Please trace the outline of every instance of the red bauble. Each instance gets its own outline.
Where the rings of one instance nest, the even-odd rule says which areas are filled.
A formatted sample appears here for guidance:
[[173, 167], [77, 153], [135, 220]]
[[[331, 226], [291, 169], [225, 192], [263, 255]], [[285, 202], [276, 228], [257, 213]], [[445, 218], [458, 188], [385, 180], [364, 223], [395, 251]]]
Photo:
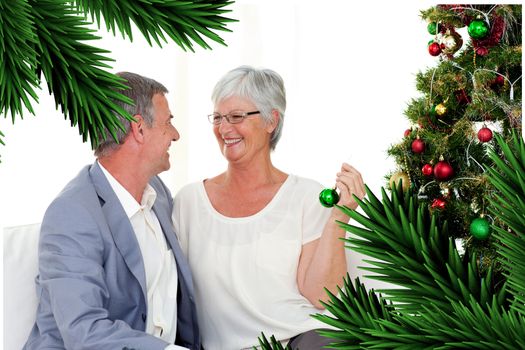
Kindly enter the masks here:
[[434, 167], [433, 171], [434, 173], [435, 178], [439, 181], [446, 181], [453, 177], [454, 175], [454, 170], [450, 164], [448, 162], [444, 161], [439, 161]]
[[482, 127], [478, 132], [477, 136], [480, 142], [488, 142], [492, 140], [493, 135], [492, 131], [488, 128], [486, 127]]
[[447, 202], [443, 199], [441, 198], [437, 198], [432, 202], [431, 207], [435, 209], [439, 209], [441, 210], [445, 209], [446, 203]]
[[505, 82], [505, 78], [503, 76], [499, 75], [497, 75], [493, 82], [493, 84], [499, 86], [503, 86]]
[[432, 175], [433, 171], [433, 169], [432, 165], [428, 164], [426, 164], [422, 167], [422, 171], [423, 175], [428, 176]]
[[468, 95], [464, 89], [460, 89], [462, 90], [457, 90], [455, 93], [456, 98], [459, 104], [467, 104], [471, 103], [471, 99]]
[[488, 48], [487, 48], [483, 46], [479, 47], [478, 46], [475, 50], [475, 53], [478, 55], [482, 57], [488, 54]]
[[425, 143], [421, 140], [419, 139], [415, 139], [412, 143], [411, 148], [413, 152], [419, 154], [424, 152], [425, 150]]
[[441, 50], [440, 46], [437, 42], [433, 42], [428, 46], [428, 50], [431, 56], [437, 56], [441, 54]]
[[404, 133], [404, 137], [407, 137], [411, 134], [412, 130], [413, 129], [406, 129]]

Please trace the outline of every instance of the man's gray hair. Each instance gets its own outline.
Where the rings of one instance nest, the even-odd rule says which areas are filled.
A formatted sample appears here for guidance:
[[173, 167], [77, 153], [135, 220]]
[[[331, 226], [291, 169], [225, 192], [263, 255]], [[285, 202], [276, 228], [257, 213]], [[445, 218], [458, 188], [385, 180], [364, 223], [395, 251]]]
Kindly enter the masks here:
[[[114, 101], [117, 105], [121, 107], [132, 116], [140, 114], [143, 118], [147, 127], [152, 127], [154, 120], [154, 111], [152, 99], [155, 94], [164, 94], [168, 92], [167, 88], [160, 83], [150, 78], [145, 77], [135, 73], [127, 72], [120, 72], [115, 74], [126, 80], [122, 83], [130, 88], [123, 90], [119, 90], [119, 92], [133, 100], [136, 104], [132, 105], [119, 101]], [[120, 120], [126, 130], [116, 129], [117, 140], [114, 139], [110, 133], [106, 131], [104, 138], [100, 142], [95, 150], [95, 156], [106, 156], [119, 147], [129, 134], [131, 129], [131, 122], [116, 112], [115, 116]]]

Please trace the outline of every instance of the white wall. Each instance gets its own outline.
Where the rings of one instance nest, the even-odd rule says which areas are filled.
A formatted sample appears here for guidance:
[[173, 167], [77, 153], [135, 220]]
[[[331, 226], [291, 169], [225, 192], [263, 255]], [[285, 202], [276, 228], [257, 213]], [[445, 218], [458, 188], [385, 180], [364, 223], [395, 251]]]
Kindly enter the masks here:
[[[196, 48], [197, 53], [185, 53], [172, 43], [162, 49], [149, 47], [137, 32], [133, 43], [100, 30], [103, 39], [91, 44], [111, 50], [111, 57], [115, 59], [114, 71], [129, 70], [154, 78], [165, 84], [170, 91], [168, 97], [182, 139], [171, 147], [172, 169], [162, 175], [174, 194], [183, 184], [218, 174], [225, 166], [205, 116], [212, 111], [210, 96], [213, 85], [225, 72], [243, 63], [274, 69], [283, 76], [288, 94], [288, 105], [282, 138], [273, 156], [274, 163], [284, 171], [315, 179], [327, 186], [331, 186], [342, 161], [348, 161], [361, 171], [368, 185], [377, 193], [384, 182], [384, 175], [396, 167], [392, 160], [387, 158], [386, 151], [390, 144], [398, 142], [409, 125], [402, 114], [410, 99], [416, 97], [415, 74], [437, 61], [427, 53], [426, 45], [430, 37], [418, 13], [431, 5], [427, 2], [357, 2], [342, 0], [307, 1], [303, 0], [239, 0], [232, 6], [233, 12], [228, 15], [240, 21], [228, 26], [234, 32], [221, 34], [228, 44], [227, 48], [211, 43], [213, 51]], [[4, 131], [6, 146], [0, 148], [2, 159], [0, 166], [0, 227], [18, 225], [41, 221], [45, 208], [70, 178], [84, 165], [94, 160], [89, 144], [83, 144], [76, 128], [72, 128], [57, 110], [43, 83], [39, 105], [35, 104], [36, 116], [27, 114], [13, 125], [6, 119], [0, 117], [0, 130]]]

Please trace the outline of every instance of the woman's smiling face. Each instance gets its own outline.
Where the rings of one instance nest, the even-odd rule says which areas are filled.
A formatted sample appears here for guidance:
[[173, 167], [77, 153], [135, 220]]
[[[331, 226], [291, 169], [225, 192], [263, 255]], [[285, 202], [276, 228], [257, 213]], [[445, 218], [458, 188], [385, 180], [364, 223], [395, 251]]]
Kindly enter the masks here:
[[[260, 114], [254, 114], [245, 117], [243, 121], [236, 124], [231, 124], [224, 117], [219, 125], [214, 125], [214, 133], [216, 137], [222, 153], [228, 162], [237, 162], [245, 160], [249, 161], [262, 152], [270, 153], [270, 137], [274, 127], [265, 122], [262, 118]], [[250, 112], [257, 111], [257, 107], [248, 99], [236, 96], [232, 96], [220, 101], [215, 107], [215, 112], [222, 115], [241, 114], [245, 112]]]

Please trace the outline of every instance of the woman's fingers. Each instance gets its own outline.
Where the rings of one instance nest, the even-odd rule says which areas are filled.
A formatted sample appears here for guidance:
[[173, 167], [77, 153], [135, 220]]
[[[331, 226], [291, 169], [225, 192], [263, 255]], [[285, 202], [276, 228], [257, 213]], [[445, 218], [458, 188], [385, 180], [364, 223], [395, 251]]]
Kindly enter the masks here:
[[347, 163], [343, 163], [341, 170], [337, 175], [336, 180], [336, 186], [340, 192], [340, 200], [337, 204], [347, 206], [353, 209], [357, 208], [357, 203], [354, 199], [352, 195], [356, 195], [358, 198], [362, 199], [365, 194], [365, 189], [363, 180], [361, 175], [359, 171]]

